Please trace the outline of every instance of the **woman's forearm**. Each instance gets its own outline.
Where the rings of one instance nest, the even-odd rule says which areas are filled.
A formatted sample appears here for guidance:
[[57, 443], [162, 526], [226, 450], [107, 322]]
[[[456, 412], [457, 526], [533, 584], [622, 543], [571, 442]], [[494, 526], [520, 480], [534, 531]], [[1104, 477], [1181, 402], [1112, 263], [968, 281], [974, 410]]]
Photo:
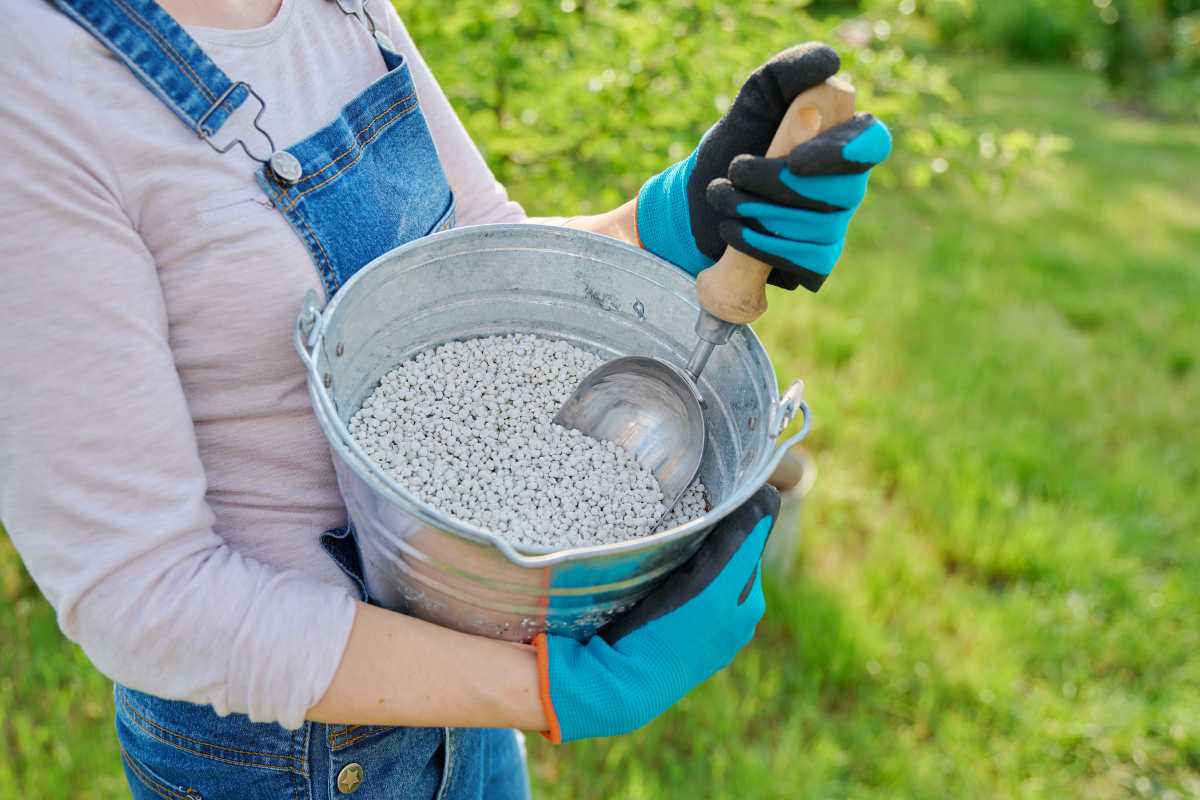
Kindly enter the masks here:
[[636, 221], [636, 200], [631, 200], [617, 208], [597, 215], [580, 216], [568, 219], [564, 224], [565, 226], [589, 231], [609, 236], [640, 247], [641, 243], [638, 237]]
[[306, 716], [312, 721], [345, 724], [457, 727], [512, 727], [541, 731], [548, 727], [539, 697], [538, 674], [534, 648], [465, 634], [359, 602], [351, 635], [340, 665], [327, 692]]

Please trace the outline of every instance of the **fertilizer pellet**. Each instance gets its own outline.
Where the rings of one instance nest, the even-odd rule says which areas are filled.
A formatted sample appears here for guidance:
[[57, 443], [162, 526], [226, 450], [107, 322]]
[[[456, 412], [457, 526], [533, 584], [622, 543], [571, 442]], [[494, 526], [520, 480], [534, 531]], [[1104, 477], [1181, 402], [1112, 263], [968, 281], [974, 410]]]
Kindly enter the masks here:
[[705, 488], [694, 482], [671, 510], [665, 510], [661, 490], [654, 476], [621, 447], [551, 423], [558, 407], [602, 359], [567, 342], [518, 333], [452, 342], [422, 352], [388, 372], [350, 421], [351, 434], [373, 461], [422, 500], [463, 521], [496, 533], [515, 544], [566, 547], [623, 541], [672, 527], [706, 513]]

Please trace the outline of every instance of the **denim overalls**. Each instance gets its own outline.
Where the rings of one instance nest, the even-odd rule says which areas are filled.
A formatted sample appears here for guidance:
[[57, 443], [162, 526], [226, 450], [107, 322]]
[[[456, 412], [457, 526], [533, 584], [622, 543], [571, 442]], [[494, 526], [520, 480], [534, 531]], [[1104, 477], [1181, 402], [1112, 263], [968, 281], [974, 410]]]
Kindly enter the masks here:
[[[214, 139], [224, 123], [245, 102], [260, 115], [270, 98], [260, 97], [248, 84], [228, 77], [154, 0], [54, 0], [59, 8], [94, 35], [201, 139], [221, 154], [239, 145], [245, 156], [258, 162], [257, 182], [304, 243], [330, 297], [362, 266], [390, 249], [453, 224], [454, 201], [416, 96], [408, 67], [359, 0], [334, 0], [342, 14], [331, 15], [331, 24], [363, 24], [374, 35], [387, 72], [342, 109], [334, 121], [301, 141], [279, 150], [256, 118], [246, 137], [219, 146]], [[428, 798], [524, 798], [529, 795], [522, 748], [514, 731], [308, 724], [293, 732], [271, 723], [254, 723], [239, 713], [220, 718], [211, 707], [153, 697], [118, 685], [115, 689], [116, 717], [124, 767], [134, 798], [178, 800], [332, 798], [353, 794], [356, 800]], [[336, 530], [322, 537], [328, 552], [362, 588], [353, 536]]]

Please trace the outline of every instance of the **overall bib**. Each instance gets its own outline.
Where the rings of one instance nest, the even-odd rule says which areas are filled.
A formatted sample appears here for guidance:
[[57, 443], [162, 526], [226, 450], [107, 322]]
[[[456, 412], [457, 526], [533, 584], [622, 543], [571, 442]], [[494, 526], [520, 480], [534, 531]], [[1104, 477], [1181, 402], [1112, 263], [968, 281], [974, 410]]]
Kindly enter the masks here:
[[[266, 102], [247, 83], [228, 77], [154, 0], [54, 0], [57, 6], [105, 45], [185, 124], [220, 154], [237, 146], [258, 165], [255, 179], [304, 244], [330, 297], [360, 268], [390, 249], [453, 224], [454, 200], [418, 102], [408, 66], [368, 13], [363, 0], [332, 0], [342, 13], [333, 17], [334, 24], [364, 24], [374, 36], [387, 72], [344, 107], [331, 123], [299, 142], [279, 150], [259, 121]], [[481, 798], [504, 800], [529, 797], [522, 747], [513, 731], [501, 730], [334, 725], [308, 722], [294, 732], [272, 723], [254, 723], [239, 713], [220, 718], [210, 707], [150, 696], [119, 685], [115, 687], [117, 729], [126, 776], [136, 800], [190, 800], [354, 797], [363, 800], [395, 800]], [[367, 601], [352, 532], [328, 531], [321, 539], [327, 551], [353, 579]], [[219, 145], [214, 141], [225, 122], [245, 103], [258, 114], [247, 137]]]

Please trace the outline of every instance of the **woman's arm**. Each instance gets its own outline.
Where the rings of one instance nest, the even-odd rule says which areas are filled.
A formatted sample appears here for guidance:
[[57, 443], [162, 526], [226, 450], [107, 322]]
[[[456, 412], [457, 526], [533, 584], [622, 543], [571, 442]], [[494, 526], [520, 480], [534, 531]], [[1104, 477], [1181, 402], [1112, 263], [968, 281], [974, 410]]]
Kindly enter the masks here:
[[470, 727], [515, 727], [533, 730], [549, 729], [539, 697], [536, 653], [532, 647], [464, 634], [359, 602], [352, 632], [340, 665], [327, 692], [306, 716], [320, 722], [392, 725]]
[[637, 230], [636, 215], [636, 200], [630, 200], [616, 209], [596, 215], [582, 216], [571, 218], [563, 222], [565, 226], [607, 235], [638, 247], [642, 246]]

